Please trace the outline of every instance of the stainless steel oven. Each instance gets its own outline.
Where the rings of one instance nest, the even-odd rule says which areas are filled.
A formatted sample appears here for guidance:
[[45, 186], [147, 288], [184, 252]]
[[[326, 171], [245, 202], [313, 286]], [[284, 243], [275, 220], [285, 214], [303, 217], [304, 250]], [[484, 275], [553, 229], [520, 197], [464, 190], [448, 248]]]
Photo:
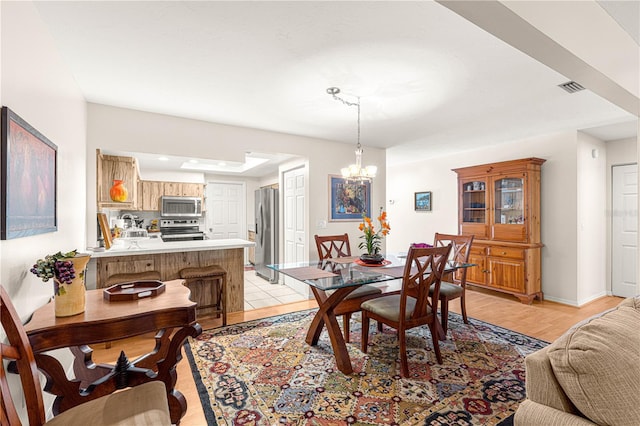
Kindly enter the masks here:
[[202, 199], [198, 197], [161, 196], [161, 217], [169, 218], [170, 217], [176, 218], [191, 217], [202, 217]]
[[199, 228], [198, 220], [194, 219], [162, 219], [160, 228], [162, 237], [161, 237], [164, 242], [175, 241], [179, 241], [204, 240], [204, 234]]

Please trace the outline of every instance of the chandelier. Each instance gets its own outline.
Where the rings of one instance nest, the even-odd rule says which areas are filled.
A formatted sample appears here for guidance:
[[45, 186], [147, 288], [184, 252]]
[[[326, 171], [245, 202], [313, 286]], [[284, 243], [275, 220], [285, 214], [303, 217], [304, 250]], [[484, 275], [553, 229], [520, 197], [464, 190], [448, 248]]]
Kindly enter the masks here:
[[357, 97], [357, 102], [350, 102], [338, 96], [340, 89], [336, 87], [331, 87], [326, 90], [334, 99], [339, 101], [348, 106], [357, 106], [357, 143], [355, 152], [356, 158], [355, 164], [352, 164], [347, 167], [341, 169], [341, 174], [346, 180], [353, 181], [361, 181], [359, 182], [371, 181], [377, 172], [377, 167], [372, 165], [362, 167], [362, 154], [363, 152], [360, 141], [360, 97]]

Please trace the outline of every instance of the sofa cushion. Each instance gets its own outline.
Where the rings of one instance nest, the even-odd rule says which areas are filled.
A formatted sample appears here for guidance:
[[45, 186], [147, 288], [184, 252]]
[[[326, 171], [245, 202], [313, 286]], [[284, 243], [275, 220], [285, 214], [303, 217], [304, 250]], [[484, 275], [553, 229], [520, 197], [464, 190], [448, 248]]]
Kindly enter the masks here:
[[638, 301], [631, 298], [631, 302], [625, 301], [616, 308], [578, 324], [549, 346], [548, 355], [555, 375], [567, 396], [583, 415], [599, 425], [635, 425], [640, 416], [640, 310]]

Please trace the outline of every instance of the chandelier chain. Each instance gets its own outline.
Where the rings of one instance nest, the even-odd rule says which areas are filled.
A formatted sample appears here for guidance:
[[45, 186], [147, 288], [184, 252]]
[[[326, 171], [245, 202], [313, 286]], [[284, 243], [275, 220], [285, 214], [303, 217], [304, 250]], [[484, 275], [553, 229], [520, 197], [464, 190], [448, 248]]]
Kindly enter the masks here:
[[360, 136], [360, 127], [361, 121], [360, 123], [361, 110], [360, 97], [356, 96], [358, 102], [351, 102], [338, 96], [337, 97], [337, 93], [329, 92], [335, 100], [337, 100], [348, 106], [357, 106], [357, 149], [361, 149]]

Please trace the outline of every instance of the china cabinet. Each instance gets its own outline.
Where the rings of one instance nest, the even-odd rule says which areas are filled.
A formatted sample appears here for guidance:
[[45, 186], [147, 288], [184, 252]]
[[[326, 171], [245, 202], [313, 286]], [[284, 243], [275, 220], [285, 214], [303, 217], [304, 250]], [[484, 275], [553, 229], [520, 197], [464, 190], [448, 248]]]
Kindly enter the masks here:
[[458, 176], [459, 210], [459, 232], [466, 235], [471, 234], [475, 236], [470, 255], [470, 262], [478, 265], [467, 272], [467, 283], [511, 294], [517, 297], [524, 303], [531, 303], [536, 297], [542, 300], [540, 251], [543, 245], [540, 240], [540, 171], [545, 159], [533, 158], [515, 160], [454, 169]]

